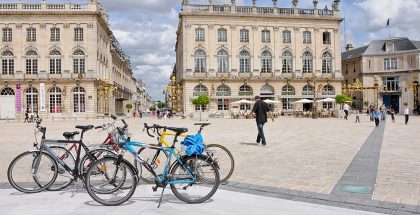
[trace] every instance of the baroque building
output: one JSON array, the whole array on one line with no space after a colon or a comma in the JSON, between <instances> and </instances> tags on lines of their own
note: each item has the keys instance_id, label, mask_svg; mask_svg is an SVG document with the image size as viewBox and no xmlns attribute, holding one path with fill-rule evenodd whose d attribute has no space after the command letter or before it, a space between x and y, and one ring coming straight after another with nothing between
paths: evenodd
<instances>
[{"instance_id":1,"label":"baroque building","mask_svg":"<svg viewBox=\"0 0 420 215\"><path fill-rule=\"evenodd\" d=\"M95 117L99 115L123 112L123 101L131 101L132 72L129 58L124 53L119 46L108 24L109 17L97 0L86 0L86 4L73 4L68 2L61 4L51 4L43 0L39 3L0 3L0 28L1 32L0 55L1 60L0 85L0 119L22 119L26 110L38 113L41 118L62 118Z\"/></svg>"},{"instance_id":2,"label":"baroque building","mask_svg":"<svg viewBox=\"0 0 420 215\"><path fill-rule=\"evenodd\" d=\"M230 103L243 99L251 99L258 95L265 99L272 99L280 102L277 108L281 110L295 109L292 102L303 98L316 99L331 97L341 93L342 87L340 36L339 26L342 19L339 12L339 0L332 1L332 8L317 8L318 1L314 1L314 7L310 9L304 9L298 8L298 1L292 0L292 8L278 8L275 0L272 7L259 7L254 0L252 6L240 6L233 0L231 4L213 5L210 0L208 5L197 5L184 0L179 17L176 48L176 63L168 90L170 95L172 108L177 112L192 113L195 109L191 101L199 95L206 94L210 96L211 103L208 108L210 112L229 112L231 108ZM317 108L332 108L332 103L324 103ZM311 109L312 104L306 104L303 109ZM240 105L240 109L251 108Z\"/></svg>"},{"instance_id":3,"label":"baroque building","mask_svg":"<svg viewBox=\"0 0 420 215\"><path fill-rule=\"evenodd\" d=\"M380 106L384 105L389 108L393 108L397 112L402 112L405 102L409 106L411 111L415 110L418 114L420 71L420 41L413 41L407 38L391 38L387 39L372 41L369 45L353 49L351 44L347 45L346 51L342 53L342 68L344 79L344 88L347 92L357 102L359 109L366 108L370 105Z\"/></svg>"}]
</instances>

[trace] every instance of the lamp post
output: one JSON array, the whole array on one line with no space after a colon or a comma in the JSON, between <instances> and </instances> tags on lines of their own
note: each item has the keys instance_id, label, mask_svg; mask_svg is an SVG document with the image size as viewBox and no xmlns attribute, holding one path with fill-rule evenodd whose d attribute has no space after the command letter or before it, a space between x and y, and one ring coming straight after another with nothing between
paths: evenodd
<instances>
[{"instance_id":1,"label":"lamp post","mask_svg":"<svg viewBox=\"0 0 420 215\"><path fill-rule=\"evenodd\" d=\"M314 90L314 98L312 108L312 119L318 119L317 108L317 103L316 99L317 95L317 89L316 85L317 81L316 74L315 72L312 72L312 78L311 78L313 82Z\"/></svg>"}]
</instances>

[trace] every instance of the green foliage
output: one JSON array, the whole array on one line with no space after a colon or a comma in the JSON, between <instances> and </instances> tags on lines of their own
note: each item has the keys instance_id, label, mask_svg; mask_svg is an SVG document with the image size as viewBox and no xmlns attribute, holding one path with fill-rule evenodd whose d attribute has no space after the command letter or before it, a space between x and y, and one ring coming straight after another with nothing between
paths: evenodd
<instances>
[{"instance_id":1,"label":"green foliage","mask_svg":"<svg viewBox=\"0 0 420 215\"><path fill-rule=\"evenodd\" d=\"M350 101L352 101L352 100L349 96L343 95L337 95L335 99L336 99L336 103L338 104L342 104L346 103Z\"/></svg>"},{"instance_id":2,"label":"green foliage","mask_svg":"<svg viewBox=\"0 0 420 215\"><path fill-rule=\"evenodd\" d=\"M129 103L127 105L126 103L126 108L129 110L133 108L133 105Z\"/></svg>"},{"instance_id":3,"label":"green foliage","mask_svg":"<svg viewBox=\"0 0 420 215\"><path fill-rule=\"evenodd\" d=\"M165 107L165 103L159 101L157 104L157 106L160 110L161 109Z\"/></svg>"},{"instance_id":4,"label":"green foliage","mask_svg":"<svg viewBox=\"0 0 420 215\"><path fill-rule=\"evenodd\" d=\"M209 96L206 95L202 95L198 97L191 102L196 106L205 106L209 104L210 103L210 99Z\"/></svg>"}]
</instances>

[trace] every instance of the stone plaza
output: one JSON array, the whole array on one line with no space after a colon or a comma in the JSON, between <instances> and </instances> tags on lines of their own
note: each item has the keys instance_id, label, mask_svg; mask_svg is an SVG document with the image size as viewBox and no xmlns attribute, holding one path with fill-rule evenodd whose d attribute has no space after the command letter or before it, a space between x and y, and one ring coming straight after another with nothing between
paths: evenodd
<instances>
[{"instance_id":1,"label":"stone plaza","mask_svg":"<svg viewBox=\"0 0 420 215\"><path fill-rule=\"evenodd\" d=\"M145 205L144 211L152 214L169 213L167 209L179 211L183 208L210 214L257 214L344 214L369 214L362 211L390 214L415 214L420 212L419 202L420 198L420 144L418 146L420 118L413 115L405 126L403 116L397 114L395 124L389 118L376 128L366 115L361 115L361 123L356 123L354 114L349 120L339 119L317 119L282 117L278 118L273 122L269 121L265 127L267 146L258 145L255 141L257 132L254 120L240 119L210 119L211 125L204 129L203 136L206 144L216 143L226 146L233 154L235 161L235 170L228 183L222 185L210 202L189 207L174 198L170 191L165 192L162 209L157 209L158 193L151 194L151 188L140 184L132 201L121 208L128 212L130 208L136 208L138 213L142 212L141 205ZM6 208L9 214L19 214L25 212L25 205L39 202L38 198L57 202L61 210L82 214L88 211L95 211L99 214L117 213L119 209L98 207L83 190L70 189L62 192L46 192L30 195L20 193L12 189L7 180L7 168L12 159L20 153L32 148L34 124L28 124L20 122L0 122L2 142L0 169L0 208ZM147 143L157 143L143 132L143 123L154 123L171 126L188 127L190 133L196 133L198 128L194 125L195 121L178 119L129 118L127 121L134 140ZM77 131L73 126L89 124L99 125L111 121L110 119L84 121L47 121L42 124L47 127L47 139L61 139L63 131ZM106 137L106 133L94 130L86 132L85 139L89 145L99 144ZM32 214L44 214L47 209L35 206ZM73 204L82 205L78 210ZM318 207L330 207L334 209L322 209ZM126 159L132 160L129 154ZM45 214L55 214L51 212Z\"/></svg>"}]
</instances>

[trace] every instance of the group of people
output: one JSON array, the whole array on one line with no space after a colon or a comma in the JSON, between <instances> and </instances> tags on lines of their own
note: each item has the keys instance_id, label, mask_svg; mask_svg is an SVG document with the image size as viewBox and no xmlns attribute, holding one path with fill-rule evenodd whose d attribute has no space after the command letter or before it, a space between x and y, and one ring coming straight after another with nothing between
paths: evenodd
<instances>
[{"instance_id":1,"label":"group of people","mask_svg":"<svg viewBox=\"0 0 420 215\"><path fill-rule=\"evenodd\" d=\"M26 122L30 123L28 122L32 122L35 120L33 119L39 118L38 113L37 111L33 112L31 108L27 108L25 112L25 116L24 123Z\"/></svg>"},{"instance_id":2,"label":"group of people","mask_svg":"<svg viewBox=\"0 0 420 215\"><path fill-rule=\"evenodd\" d=\"M165 119L169 118L169 119L173 117L173 114L171 110L166 110L162 111L159 109L155 110L152 111L152 116L153 118L157 118L159 119L163 117Z\"/></svg>"},{"instance_id":3,"label":"group of people","mask_svg":"<svg viewBox=\"0 0 420 215\"><path fill-rule=\"evenodd\" d=\"M388 113L389 114L391 115L391 119L395 124L395 111L393 107L387 108L383 103L383 105L379 107L379 108L373 105L370 105L367 110L368 113L370 117L370 121L373 122L375 122L376 127L378 127L381 120L382 121L386 121ZM408 124L409 117L409 113L410 111L408 105L405 105L403 111L404 111L405 119L405 124Z\"/></svg>"}]
</instances>

